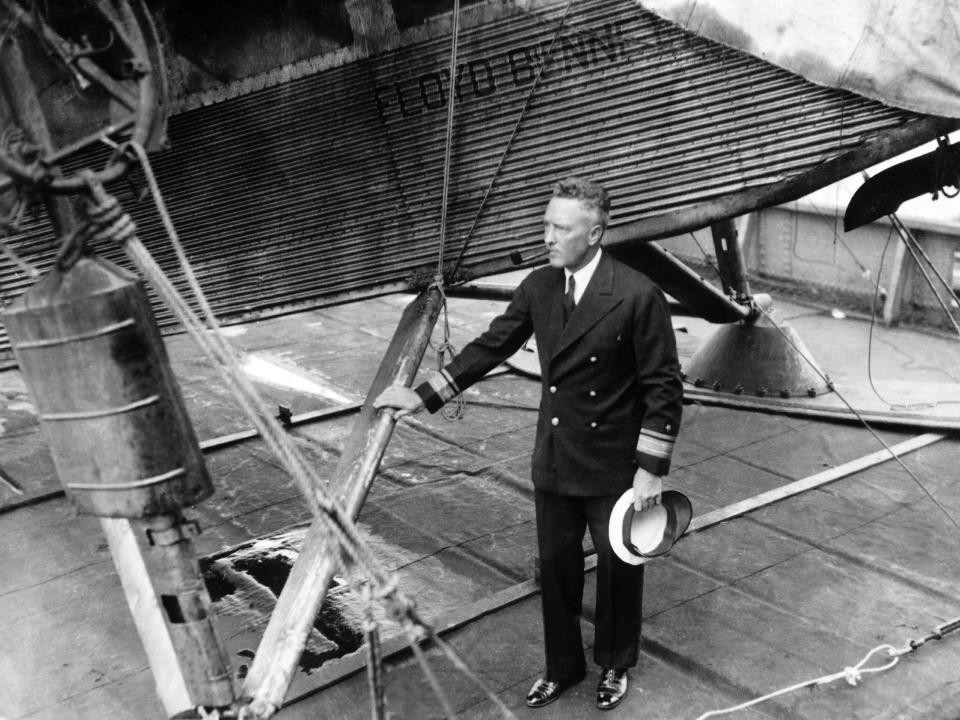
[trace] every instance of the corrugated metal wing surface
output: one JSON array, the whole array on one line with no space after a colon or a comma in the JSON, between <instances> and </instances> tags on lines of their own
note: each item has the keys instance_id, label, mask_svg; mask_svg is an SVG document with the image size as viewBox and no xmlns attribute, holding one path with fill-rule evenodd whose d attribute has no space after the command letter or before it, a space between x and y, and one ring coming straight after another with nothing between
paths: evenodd
<instances>
[{"instance_id":1,"label":"corrugated metal wing surface","mask_svg":"<svg viewBox=\"0 0 960 720\"><path fill-rule=\"evenodd\" d=\"M456 258L466 242L465 265L502 260L506 269L509 251L539 244L542 207L555 178L577 172L605 182L614 197L614 225L685 207L798 174L916 116L843 92L819 87L758 60L691 35L643 11L632 1L575 1L549 57L539 85L534 81L562 16L562 8L522 11L461 30L446 259ZM440 37L178 114L168 123L172 147L153 156L154 167L181 238L216 311L224 318L337 302L398 287L417 271L428 278L436 265L445 131L449 38ZM137 202L125 185L115 189L137 221L142 238L167 270L176 275L174 259L149 200ZM54 249L44 221L29 223L12 245L33 263L48 265ZM0 289L8 300L30 284L22 272L0 256ZM3 334L0 353L10 352ZM481 211L481 199L493 187Z\"/></svg>"}]
</instances>

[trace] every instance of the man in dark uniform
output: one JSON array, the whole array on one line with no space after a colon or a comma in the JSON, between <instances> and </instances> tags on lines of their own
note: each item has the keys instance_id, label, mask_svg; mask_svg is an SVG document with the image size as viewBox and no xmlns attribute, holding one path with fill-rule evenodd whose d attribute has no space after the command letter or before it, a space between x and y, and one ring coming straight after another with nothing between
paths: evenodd
<instances>
[{"instance_id":1,"label":"man in dark uniform","mask_svg":"<svg viewBox=\"0 0 960 720\"><path fill-rule=\"evenodd\" d=\"M375 400L376 407L397 407L397 418L426 408L433 412L511 355L534 333L541 367L542 391L532 467L537 522L546 669L525 698L529 707L543 707L586 674L580 623L584 574L582 540L588 526L597 554L596 628L593 657L601 669L596 705L605 710L619 705L627 690L627 670L638 662L644 566L624 563L611 550L607 531L609 516L619 496L632 486L637 511L658 504L681 418L682 389L673 330L664 297L648 278L602 252L600 242L610 215L606 189L586 179L569 178L556 184L544 215L544 239L549 252L549 266L532 271L518 286L506 311L439 372L414 390L394 384Z\"/></svg>"}]
</instances>

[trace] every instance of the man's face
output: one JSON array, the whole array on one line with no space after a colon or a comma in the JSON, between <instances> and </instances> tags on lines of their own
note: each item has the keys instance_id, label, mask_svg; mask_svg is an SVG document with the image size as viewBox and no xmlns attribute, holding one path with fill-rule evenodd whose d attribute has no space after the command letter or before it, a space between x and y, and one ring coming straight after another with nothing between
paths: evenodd
<instances>
[{"instance_id":1,"label":"man's face","mask_svg":"<svg viewBox=\"0 0 960 720\"><path fill-rule=\"evenodd\" d=\"M602 235L602 228L592 210L584 207L579 199L554 197L549 202L544 215L544 241L549 251L549 265L558 268L565 268L574 272L586 265L593 257Z\"/></svg>"}]
</instances>

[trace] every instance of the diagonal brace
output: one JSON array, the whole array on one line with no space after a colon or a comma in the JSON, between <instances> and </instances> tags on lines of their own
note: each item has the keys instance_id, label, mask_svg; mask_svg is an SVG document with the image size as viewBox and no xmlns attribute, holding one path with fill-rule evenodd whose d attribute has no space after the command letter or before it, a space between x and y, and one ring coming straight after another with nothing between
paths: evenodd
<instances>
[{"instance_id":1,"label":"diagonal brace","mask_svg":"<svg viewBox=\"0 0 960 720\"><path fill-rule=\"evenodd\" d=\"M262 720L271 716L280 708L293 678L308 635L326 595L339 562L339 552L326 546L324 528L315 520L307 533L299 556L279 597L244 684L241 696L249 700L246 717ZM331 484L344 508L354 520L358 515L373 481L395 425L392 411L374 409L372 401L383 389L395 381L409 386L415 377L443 302L443 296L438 288L431 286L406 308L345 447Z\"/></svg>"}]
</instances>

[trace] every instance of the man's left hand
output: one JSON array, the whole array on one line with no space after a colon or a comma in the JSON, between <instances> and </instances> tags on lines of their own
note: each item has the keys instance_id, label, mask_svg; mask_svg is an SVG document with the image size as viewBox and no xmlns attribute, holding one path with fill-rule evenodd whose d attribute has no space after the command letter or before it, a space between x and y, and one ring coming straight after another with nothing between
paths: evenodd
<instances>
[{"instance_id":1,"label":"man's left hand","mask_svg":"<svg viewBox=\"0 0 960 720\"><path fill-rule=\"evenodd\" d=\"M638 512L660 504L661 500L662 484L662 480L661 476L655 475L642 468L638 468L635 473L633 483L633 489L634 509Z\"/></svg>"}]
</instances>

